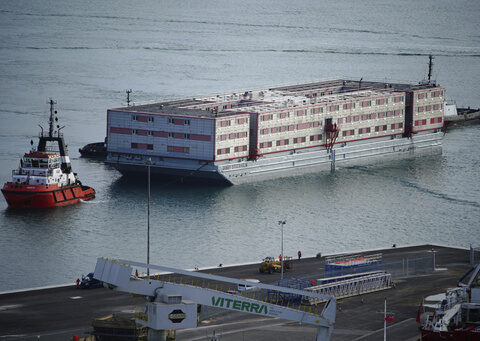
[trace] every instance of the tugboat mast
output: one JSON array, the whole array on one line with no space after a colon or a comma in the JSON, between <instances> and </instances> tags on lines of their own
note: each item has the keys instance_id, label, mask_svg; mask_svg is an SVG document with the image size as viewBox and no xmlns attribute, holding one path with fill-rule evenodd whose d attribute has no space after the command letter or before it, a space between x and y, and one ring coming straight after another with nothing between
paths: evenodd
<instances>
[{"instance_id":1,"label":"tugboat mast","mask_svg":"<svg viewBox=\"0 0 480 341\"><path fill-rule=\"evenodd\" d=\"M51 138L53 137L54 127L54 106L57 102L52 100L50 97L49 101L50 107L49 127L49 138ZM56 114L56 111L55 112Z\"/></svg>"},{"instance_id":2,"label":"tugboat mast","mask_svg":"<svg viewBox=\"0 0 480 341\"><path fill-rule=\"evenodd\" d=\"M132 90L130 89L128 90L126 90L127 98L127 106L130 106L130 101L131 103L130 98L130 93L132 93Z\"/></svg>"}]
</instances>

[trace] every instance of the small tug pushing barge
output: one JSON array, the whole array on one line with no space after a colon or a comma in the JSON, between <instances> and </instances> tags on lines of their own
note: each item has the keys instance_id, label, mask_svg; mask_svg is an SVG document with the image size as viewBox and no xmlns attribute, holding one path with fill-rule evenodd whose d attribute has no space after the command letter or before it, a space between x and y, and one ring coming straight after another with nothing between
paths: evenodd
<instances>
[{"instance_id":1,"label":"small tug pushing barge","mask_svg":"<svg viewBox=\"0 0 480 341\"><path fill-rule=\"evenodd\" d=\"M83 185L72 170L65 142L63 136L60 131L63 127L57 126L57 136L54 136L54 123L57 119L54 115L54 106L55 102L50 100L50 107L49 130L48 135L45 136L42 128L37 149L33 149L21 159L19 168L12 171L12 181L5 183L2 192L9 206L13 208L38 208L62 206L79 202L81 200L89 200L95 198L95 192L93 188ZM57 143L59 152L53 152L47 142Z\"/></svg>"}]
</instances>

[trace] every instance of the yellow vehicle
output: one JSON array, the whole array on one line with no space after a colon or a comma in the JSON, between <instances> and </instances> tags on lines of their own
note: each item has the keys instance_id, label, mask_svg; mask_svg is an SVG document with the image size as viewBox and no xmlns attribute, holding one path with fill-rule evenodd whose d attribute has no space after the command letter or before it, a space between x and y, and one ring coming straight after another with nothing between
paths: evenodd
<instances>
[{"instance_id":1,"label":"yellow vehicle","mask_svg":"<svg viewBox=\"0 0 480 341\"><path fill-rule=\"evenodd\" d=\"M259 270L260 273L268 272L270 274L273 272L280 272L281 270L281 261L277 259L276 261L274 257L266 257L260 265ZM292 257L285 257L285 259L283 263L284 267L284 271L290 269L291 267L291 261Z\"/></svg>"}]
</instances>

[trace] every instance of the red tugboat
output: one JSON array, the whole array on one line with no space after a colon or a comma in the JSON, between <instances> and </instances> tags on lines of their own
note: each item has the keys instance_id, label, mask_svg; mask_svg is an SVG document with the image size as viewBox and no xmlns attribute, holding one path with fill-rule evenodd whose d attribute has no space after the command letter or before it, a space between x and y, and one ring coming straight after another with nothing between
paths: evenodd
<instances>
[{"instance_id":1,"label":"red tugboat","mask_svg":"<svg viewBox=\"0 0 480 341\"><path fill-rule=\"evenodd\" d=\"M89 200L95 198L95 192L93 188L82 185L75 173L73 173L63 136L60 131L63 127L56 126L58 129L57 136L54 136L54 122L57 118L54 119L54 106L55 102L50 100L50 107L49 130L48 135L44 136L43 127L37 149L33 149L21 159L19 168L12 171L12 181L5 183L2 192L9 206L13 208L38 208L62 206L79 202L81 200ZM47 144L49 142L57 143L59 152L53 152Z\"/></svg>"}]
</instances>

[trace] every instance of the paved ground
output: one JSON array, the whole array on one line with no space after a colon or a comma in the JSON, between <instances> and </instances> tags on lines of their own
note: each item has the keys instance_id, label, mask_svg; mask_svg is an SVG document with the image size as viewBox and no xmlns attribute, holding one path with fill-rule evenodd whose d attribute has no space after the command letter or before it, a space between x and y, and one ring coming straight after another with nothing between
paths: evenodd
<instances>
[{"instance_id":1,"label":"paved ground","mask_svg":"<svg viewBox=\"0 0 480 341\"><path fill-rule=\"evenodd\" d=\"M0 295L0 340L69 340L72 335L89 332L91 318L107 315L113 312L141 309L145 299L111 291L107 289L80 290L73 287L67 287L23 292ZM344 299L337 302L338 308L333 340L383 340L383 300L387 297L388 311L394 314L394 322L388 322L388 340L419 340L417 325L415 321L417 309L422 297L439 292L456 285L456 281L468 268L468 251L435 246L437 266L449 269L405 277L397 275L396 288L366 295ZM282 320L260 317L232 312L227 313L209 308L202 311L202 321L197 329L178 331L177 340L205 340L215 332L220 340L313 340L316 332L315 328ZM272 283L279 279L279 274L259 274L257 264L208 270L205 272L236 278L257 278L264 283ZM432 246L423 246L382 250L384 263L398 261L431 255ZM321 273L324 265L323 259L309 258L294 262L292 272L287 274L302 277L314 277Z\"/></svg>"}]
</instances>

